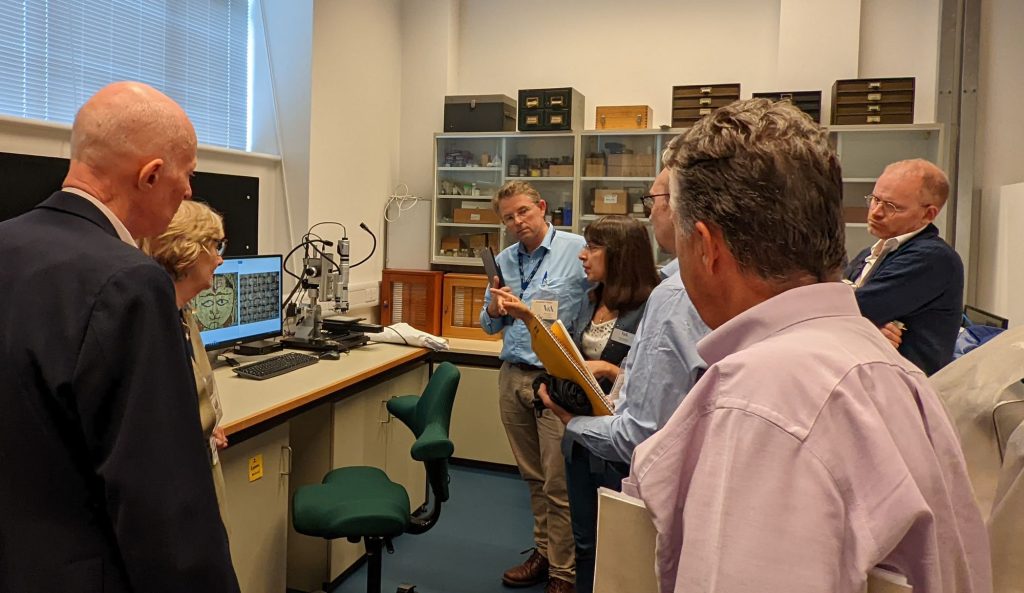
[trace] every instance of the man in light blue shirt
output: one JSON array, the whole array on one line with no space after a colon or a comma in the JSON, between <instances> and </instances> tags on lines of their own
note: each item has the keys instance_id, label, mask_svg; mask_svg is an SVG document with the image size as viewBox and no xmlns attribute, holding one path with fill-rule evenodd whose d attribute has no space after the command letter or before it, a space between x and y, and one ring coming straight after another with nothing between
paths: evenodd
<instances>
[{"instance_id":1,"label":"man in light blue shirt","mask_svg":"<svg viewBox=\"0 0 1024 593\"><path fill-rule=\"evenodd\" d=\"M523 587L547 581L546 593L572 593L575 579L574 544L566 489L564 460L560 448L564 427L549 409L538 415L533 405L533 381L543 369L531 345L530 334L524 322L532 305L550 312L538 316L547 321L561 320L570 331L588 289L586 277L578 255L585 245L584 237L555 229L545 221L546 204L535 189L526 182L512 181L499 189L491 203L508 230L519 240L495 257L505 285L488 291L480 318L483 329L492 334L504 329L499 376L499 404L502 421L520 472L530 491L536 549L526 561L505 571L502 580L508 586Z\"/></svg>"},{"instance_id":2,"label":"man in light blue shirt","mask_svg":"<svg viewBox=\"0 0 1024 593\"><path fill-rule=\"evenodd\" d=\"M596 490L598 486L620 489L621 480L629 474L629 464L634 448L664 426L706 367L696 349L697 342L710 331L698 315L682 283L677 259L662 267L663 281L652 291L629 352L621 367L620 374L624 374L613 416L573 416L552 402L543 389L540 394L545 403L566 425L567 466L577 564L577 592L586 593L592 592L596 535L597 503ZM657 177L644 201L658 245L666 252L675 253L675 232L669 200L669 169L664 169Z\"/></svg>"}]
</instances>

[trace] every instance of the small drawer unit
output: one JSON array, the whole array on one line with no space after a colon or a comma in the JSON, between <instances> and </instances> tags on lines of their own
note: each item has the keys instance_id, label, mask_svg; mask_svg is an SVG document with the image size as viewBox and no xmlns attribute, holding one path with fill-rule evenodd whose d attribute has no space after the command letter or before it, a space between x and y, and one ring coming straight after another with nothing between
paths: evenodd
<instances>
[{"instance_id":1,"label":"small drawer unit","mask_svg":"<svg viewBox=\"0 0 1024 593\"><path fill-rule=\"evenodd\" d=\"M520 131L556 131L577 130L583 128L584 96L577 89L568 88L536 89L519 90L519 103L518 126Z\"/></svg>"},{"instance_id":2,"label":"small drawer unit","mask_svg":"<svg viewBox=\"0 0 1024 593\"><path fill-rule=\"evenodd\" d=\"M486 276L481 274L469 274L449 273L444 276L443 285L443 303L441 315L441 335L445 337L490 340L501 339L501 332L492 335L485 333L480 324L480 314L483 308L488 282Z\"/></svg>"},{"instance_id":3,"label":"small drawer unit","mask_svg":"<svg viewBox=\"0 0 1024 593\"><path fill-rule=\"evenodd\" d=\"M887 78L836 80L832 90L832 100L831 123L835 125L890 124L912 124L914 120L915 78L911 77Z\"/></svg>"},{"instance_id":4,"label":"small drawer unit","mask_svg":"<svg viewBox=\"0 0 1024 593\"><path fill-rule=\"evenodd\" d=\"M799 109L810 116L816 122L821 123L821 111L822 91L792 91L770 92L759 92L751 94L753 98L765 98L774 101L787 101L791 103Z\"/></svg>"},{"instance_id":5,"label":"small drawer unit","mask_svg":"<svg viewBox=\"0 0 1024 593\"><path fill-rule=\"evenodd\" d=\"M446 96L444 106L444 132L489 132L514 131L516 126L516 100L504 95L465 95L461 96Z\"/></svg>"},{"instance_id":6,"label":"small drawer unit","mask_svg":"<svg viewBox=\"0 0 1024 593\"><path fill-rule=\"evenodd\" d=\"M610 129L645 129L649 128L653 119L653 111L651 107L646 105L631 105L629 106L600 106L596 107L595 124L595 129L601 130Z\"/></svg>"},{"instance_id":7,"label":"small drawer unit","mask_svg":"<svg viewBox=\"0 0 1024 593\"><path fill-rule=\"evenodd\" d=\"M740 83L728 83L724 84L674 86L672 92L672 128L685 128L691 126L702 117L711 113L716 109L732 103L740 98Z\"/></svg>"}]
</instances>

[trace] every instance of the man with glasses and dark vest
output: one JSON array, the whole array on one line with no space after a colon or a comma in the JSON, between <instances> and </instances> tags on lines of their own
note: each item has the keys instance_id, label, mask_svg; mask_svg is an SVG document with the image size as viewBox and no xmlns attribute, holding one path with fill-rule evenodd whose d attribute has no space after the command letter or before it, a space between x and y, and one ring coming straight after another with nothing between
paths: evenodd
<instances>
[{"instance_id":1,"label":"man with glasses and dark vest","mask_svg":"<svg viewBox=\"0 0 1024 593\"><path fill-rule=\"evenodd\" d=\"M876 182L873 193L865 197L869 208L867 220L869 232L879 240L856 256L845 270L844 278L856 288L856 297L862 314L876 324L901 354L930 376L951 361L963 310L963 266L959 255L940 237L933 221L944 206L949 192L949 182L942 170L928 161L915 159L890 164Z\"/></svg>"}]
</instances>

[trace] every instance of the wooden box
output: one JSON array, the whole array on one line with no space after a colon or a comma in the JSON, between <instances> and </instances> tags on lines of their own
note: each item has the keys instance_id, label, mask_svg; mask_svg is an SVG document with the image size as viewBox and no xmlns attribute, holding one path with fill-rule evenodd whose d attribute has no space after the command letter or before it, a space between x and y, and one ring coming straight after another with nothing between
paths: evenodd
<instances>
[{"instance_id":1,"label":"wooden box","mask_svg":"<svg viewBox=\"0 0 1024 593\"><path fill-rule=\"evenodd\" d=\"M463 274L449 273L444 276L443 285L443 301L441 317L442 324L441 335L445 337L490 340L501 339L501 333L490 335L484 332L480 324L480 313L483 308L488 282L486 276L481 274Z\"/></svg>"},{"instance_id":2,"label":"wooden box","mask_svg":"<svg viewBox=\"0 0 1024 593\"><path fill-rule=\"evenodd\" d=\"M878 124L909 124L914 122L915 79L911 77L898 78L856 79L838 80L833 84L831 123L838 125Z\"/></svg>"},{"instance_id":3,"label":"wooden box","mask_svg":"<svg viewBox=\"0 0 1024 593\"><path fill-rule=\"evenodd\" d=\"M802 111L806 113L816 122L821 123L821 109L822 91L784 91L782 92L765 92L753 93L752 98L765 98L775 101L788 101Z\"/></svg>"},{"instance_id":4,"label":"wooden box","mask_svg":"<svg viewBox=\"0 0 1024 593\"><path fill-rule=\"evenodd\" d=\"M500 224L500 219L497 214L491 208L454 208L453 218L455 223L476 224Z\"/></svg>"},{"instance_id":5,"label":"wooden box","mask_svg":"<svg viewBox=\"0 0 1024 593\"><path fill-rule=\"evenodd\" d=\"M636 105L632 106L600 106L596 107L595 129L644 129L649 128L653 119L653 111L651 107L646 105Z\"/></svg>"},{"instance_id":6,"label":"wooden box","mask_svg":"<svg viewBox=\"0 0 1024 593\"><path fill-rule=\"evenodd\" d=\"M422 331L435 335L440 335L441 329L440 319L443 272L435 271L386 269L382 271L381 296L381 324L386 326L395 323L404 322Z\"/></svg>"},{"instance_id":7,"label":"wooden box","mask_svg":"<svg viewBox=\"0 0 1024 593\"><path fill-rule=\"evenodd\" d=\"M689 127L703 116L710 114L713 110L731 103L740 98L740 83L728 83L727 84L674 86L672 93L672 128L679 128Z\"/></svg>"},{"instance_id":8,"label":"wooden box","mask_svg":"<svg viewBox=\"0 0 1024 593\"><path fill-rule=\"evenodd\" d=\"M655 156L652 154L645 154L624 153L620 154L611 154L607 155L607 170L606 175L609 177L654 177L656 173L655 170Z\"/></svg>"},{"instance_id":9,"label":"wooden box","mask_svg":"<svg viewBox=\"0 0 1024 593\"><path fill-rule=\"evenodd\" d=\"M627 214L628 210L628 193L625 189L595 188L594 193L594 214Z\"/></svg>"},{"instance_id":10,"label":"wooden box","mask_svg":"<svg viewBox=\"0 0 1024 593\"><path fill-rule=\"evenodd\" d=\"M865 223L867 219L869 208L860 206L845 206L843 209L843 217L844 223Z\"/></svg>"}]
</instances>

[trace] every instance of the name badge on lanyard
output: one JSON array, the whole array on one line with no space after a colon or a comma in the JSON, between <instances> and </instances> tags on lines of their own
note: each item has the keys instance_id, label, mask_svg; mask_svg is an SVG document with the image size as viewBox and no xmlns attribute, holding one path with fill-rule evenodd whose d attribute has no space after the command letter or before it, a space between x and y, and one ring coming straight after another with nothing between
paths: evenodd
<instances>
[{"instance_id":1,"label":"name badge on lanyard","mask_svg":"<svg viewBox=\"0 0 1024 593\"><path fill-rule=\"evenodd\" d=\"M613 329L610 339L615 342L630 347L632 346L635 339L635 334L624 331L620 329Z\"/></svg>"},{"instance_id":2,"label":"name badge on lanyard","mask_svg":"<svg viewBox=\"0 0 1024 593\"><path fill-rule=\"evenodd\" d=\"M554 300L539 300L532 300L530 307L532 312L540 319L544 321L554 321L558 319L558 301Z\"/></svg>"}]
</instances>

